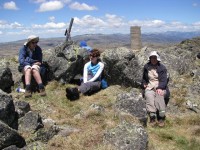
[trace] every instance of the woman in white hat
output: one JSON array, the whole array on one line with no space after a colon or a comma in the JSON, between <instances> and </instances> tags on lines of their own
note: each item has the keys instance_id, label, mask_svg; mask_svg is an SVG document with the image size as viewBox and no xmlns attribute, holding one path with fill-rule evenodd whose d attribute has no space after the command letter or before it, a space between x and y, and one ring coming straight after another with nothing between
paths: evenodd
<instances>
[{"instance_id":1,"label":"woman in white hat","mask_svg":"<svg viewBox=\"0 0 200 150\"><path fill-rule=\"evenodd\" d=\"M150 54L148 60L150 61L146 64L145 64L143 72L142 84L142 88L146 90L144 90L144 94L146 101L146 105L147 111L149 115L150 119L150 125L154 126L157 124L156 119L157 117L158 121L158 125L162 128L165 124L165 112L166 106L165 99L164 101L165 96L169 97L169 90L167 84L168 81L167 76L167 71L166 67L162 64L160 63L161 61L159 54L155 51L152 51Z\"/></svg>"},{"instance_id":2,"label":"woman in white hat","mask_svg":"<svg viewBox=\"0 0 200 150\"><path fill-rule=\"evenodd\" d=\"M38 85L41 97L42 96L46 96L44 85L43 85L40 73L40 67L42 63L42 51L40 47L36 44L39 42L39 37L34 35L32 35L28 37L27 42L24 43L24 46L20 49L19 54L19 62L21 67L23 68L22 71L24 73L25 77L26 90L25 94L25 98L31 97L32 96L31 89L31 77L33 76Z\"/></svg>"}]
</instances>

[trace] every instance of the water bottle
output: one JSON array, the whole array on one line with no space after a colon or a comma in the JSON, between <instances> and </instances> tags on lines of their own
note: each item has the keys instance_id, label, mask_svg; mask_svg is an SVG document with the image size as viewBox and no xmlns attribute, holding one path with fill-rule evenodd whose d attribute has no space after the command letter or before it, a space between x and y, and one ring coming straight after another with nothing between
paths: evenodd
<instances>
[{"instance_id":1,"label":"water bottle","mask_svg":"<svg viewBox=\"0 0 200 150\"><path fill-rule=\"evenodd\" d=\"M16 92L20 93L24 93L25 91L26 90L19 87L16 89Z\"/></svg>"}]
</instances>

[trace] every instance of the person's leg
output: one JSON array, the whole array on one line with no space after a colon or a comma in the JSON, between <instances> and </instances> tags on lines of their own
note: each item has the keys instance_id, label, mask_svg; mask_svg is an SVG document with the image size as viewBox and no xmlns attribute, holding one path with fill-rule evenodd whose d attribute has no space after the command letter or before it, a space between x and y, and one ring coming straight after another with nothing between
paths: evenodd
<instances>
[{"instance_id":1,"label":"person's leg","mask_svg":"<svg viewBox=\"0 0 200 150\"><path fill-rule=\"evenodd\" d=\"M33 65L32 68L32 74L37 83L39 87L41 97L42 96L46 96L46 94L44 86L42 82L42 81L39 70L40 69L39 66L35 65Z\"/></svg>"},{"instance_id":2,"label":"person's leg","mask_svg":"<svg viewBox=\"0 0 200 150\"><path fill-rule=\"evenodd\" d=\"M66 97L70 100L75 100L79 99L79 93L88 94L89 92L93 92L98 91L101 87L100 88L101 83L99 82L88 82L86 83L82 83L79 87L73 88L66 88Z\"/></svg>"},{"instance_id":3,"label":"person's leg","mask_svg":"<svg viewBox=\"0 0 200 150\"><path fill-rule=\"evenodd\" d=\"M155 92L152 90L145 90L145 94L144 92L146 103L146 108L149 115L150 120L150 124L151 126L155 126L156 124L156 114L155 99Z\"/></svg>"},{"instance_id":4,"label":"person's leg","mask_svg":"<svg viewBox=\"0 0 200 150\"><path fill-rule=\"evenodd\" d=\"M155 113L156 112L155 99L155 92L152 90L145 90L146 107L147 111L148 112L154 112Z\"/></svg>"},{"instance_id":5,"label":"person's leg","mask_svg":"<svg viewBox=\"0 0 200 150\"><path fill-rule=\"evenodd\" d=\"M162 127L166 124L164 124L165 119L165 115L166 105L164 100L164 96L163 96L156 94L155 100L155 104L158 111L158 116L159 114L158 119L159 124L157 124L161 127Z\"/></svg>"},{"instance_id":6,"label":"person's leg","mask_svg":"<svg viewBox=\"0 0 200 150\"><path fill-rule=\"evenodd\" d=\"M42 81L39 70L41 68L37 65L33 65L32 68L32 74L37 83L38 84L42 84Z\"/></svg>"},{"instance_id":7,"label":"person's leg","mask_svg":"<svg viewBox=\"0 0 200 150\"><path fill-rule=\"evenodd\" d=\"M78 87L79 91L84 94L92 93L97 91L101 89L101 82L99 81L95 82L92 82L82 83L81 86Z\"/></svg>"},{"instance_id":8,"label":"person's leg","mask_svg":"<svg viewBox=\"0 0 200 150\"><path fill-rule=\"evenodd\" d=\"M31 80L31 66L25 66L24 69L23 74L24 72L25 80L25 86L26 84L25 90L26 88L25 94L25 98L31 97L31 95L32 97L30 84Z\"/></svg>"}]
</instances>

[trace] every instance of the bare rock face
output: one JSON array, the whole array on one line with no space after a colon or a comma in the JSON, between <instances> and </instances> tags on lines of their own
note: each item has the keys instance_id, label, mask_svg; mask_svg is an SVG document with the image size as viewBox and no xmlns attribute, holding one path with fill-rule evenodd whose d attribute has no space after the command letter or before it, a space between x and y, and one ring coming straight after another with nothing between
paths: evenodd
<instances>
[{"instance_id":1,"label":"bare rock face","mask_svg":"<svg viewBox=\"0 0 200 150\"><path fill-rule=\"evenodd\" d=\"M54 74L55 79L63 83L69 83L77 74L81 74L81 76L83 72L84 62L83 58L86 54L87 53L86 50L82 49L77 45L72 42L73 43L64 43L53 50L51 54L50 53L47 59L47 62L50 68Z\"/></svg>"},{"instance_id":2,"label":"bare rock face","mask_svg":"<svg viewBox=\"0 0 200 150\"><path fill-rule=\"evenodd\" d=\"M14 84L14 82L12 76L11 70L8 68L0 68L0 90L1 88L4 92L11 93L11 88Z\"/></svg>"},{"instance_id":3,"label":"bare rock face","mask_svg":"<svg viewBox=\"0 0 200 150\"><path fill-rule=\"evenodd\" d=\"M1 121L0 122L0 149L2 149L12 145L15 145L20 148L24 147L26 144L24 138L17 133L17 131L11 128L7 125Z\"/></svg>"},{"instance_id":4,"label":"bare rock face","mask_svg":"<svg viewBox=\"0 0 200 150\"><path fill-rule=\"evenodd\" d=\"M130 50L126 48L122 47L123 48L112 49L108 49L103 52L101 58L102 56L102 60L105 64L105 70L107 75L107 79L109 84L114 84L127 86L138 87L140 84L141 78L142 68L143 67L138 64L138 59L136 58L134 53Z\"/></svg>"},{"instance_id":5,"label":"bare rock face","mask_svg":"<svg viewBox=\"0 0 200 150\"><path fill-rule=\"evenodd\" d=\"M42 118L41 117L37 112L29 111L29 112L25 114L25 116L19 119L19 129L17 129L21 132L36 132L38 129L43 128Z\"/></svg>"},{"instance_id":6,"label":"bare rock face","mask_svg":"<svg viewBox=\"0 0 200 150\"><path fill-rule=\"evenodd\" d=\"M145 101L140 93L137 89L132 89L130 93L123 93L118 95L117 98L116 102L115 107L116 108L121 111L128 113L138 118L142 125L146 126L147 124L147 113L146 108Z\"/></svg>"},{"instance_id":7,"label":"bare rock face","mask_svg":"<svg viewBox=\"0 0 200 150\"><path fill-rule=\"evenodd\" d=\"M17 101L13 104L15 105L15 110L18 114L19 118L23 117L23 116L31 110L30 108L30 104L24 101Z\"/></svg>"},{"instance_id":8,"label":"bare rock face","mask_svg":"<svg viewBox=\"0 0 200 150\"><path fill-rule=\"evenodd\" d=\"M17 121L16 118L17 120L16 116L15 109L12 97L9 95L8 95L1 90L0 91L0 120L7 124L9 126L13 128L17 128L16 127L14 127L14 123L15 125Z\"/></svg>"},{"instance_id":9,"label":"bare rock face","mask_svg":"<svg viewBox=\"0 0 200 150\"><path fill-rule=\"evenodd\" d=\"M143 126L137 125L124 121L115 128L108 131L104 134L104 142L110 144L111 144L116 147L117 150L143 150L147 149L148 141L148 136Z\"/></svg>"}]
</instances>

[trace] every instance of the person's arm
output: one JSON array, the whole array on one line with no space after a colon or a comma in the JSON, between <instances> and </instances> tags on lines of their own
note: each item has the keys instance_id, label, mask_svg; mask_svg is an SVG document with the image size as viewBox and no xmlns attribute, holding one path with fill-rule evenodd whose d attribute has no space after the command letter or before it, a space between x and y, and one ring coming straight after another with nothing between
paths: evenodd
<instances>
[{"instance_id":1,"label":"person's arm","mask_svg":"<svg viewBox=\"0 0 200 150\"><path fill-rule=\"evenodd\" d=\"M37 45L36 50L35 54L36 52L36 57L37 57L34 63L32 64L39 65L39 67L42 63L42 58L43 56L41 48L38 46Z\"/></svg>"},{"instance_id":2,"label":"person's arm","mask_svg":"<svg viewBox=\"0 0 200 150\"><path fill-rule=\"evenodd\" d=\"M20 65L24 66L29 65L30 65L35 61L33 59L28 56L26 51L26 47L22 47L20 50L19 55L19 61Z\"/></svg>"},{"instance_id":3,"label":"person's arm","mask_svg":"<svg viewBox=\"0 0 200 150\"><path fill-rule=\"evenodd\" d=\"M159 78L159 83L157 88L156 89L157 94L160 95L164 95L164 91L162 90L165 90L167 85L167 68L166 70L165 66L162 66L161 70L162 68L162 70L158 72Z\"/></svg>"},{"instance_id":4,"label":"person's arm","mask_svg":"<svg viewBox=\"0 0 200 150\"><path fill-rule=\"evenodd\" d=\"M144 65L142 79L141 84L141 88L144 89L147 87L148 81L147 82L148 78L147 80L148 72L145 66Z\"/></svg>"},{"instance_id":5,"label":"person's arm","mask_svg":"<svg viewBox=\"0 0 200 150\"><path fill-rule=\"evenodd\" d=\"M19 61L19 64L23 66L24 66L25 58L25 48L24 47L20 49L19 52L19 59L18 57Z\"/></svg>"},{"instance_id":6,"label":"person's arm","mask_svg":"<svg viewBox=\"0 0 200 150\"><path fill-rule=\"evenodd\" d=\"M99 63L100 67L94 77L89 80L88 82L93 82L97 80L101 74L104 68L104 64L100 62Z\"/></svg>"},{"instance_id":7,"label":"person's arm","mask_svg":"<svg viewBox=\"0 0 200 150\"><path fill-rule=\"evenodd\" d=\"M167 70L163 65L161 69L158 73L158 77L159 83L157 88L155 89L160 89L164 90L166 88L167 84Z\"/></svg>"},{"instance_id":8,"label":"person's arm","mask_svg":"<svg viewBox=\"0 0 200 150\"><path fill-rule=\"evenodd\" d=\"M84 67L83 78L83 82L86 83L88 79L88 70L87 69L90 63L91 62L89 62L85 64Z\"/></svg>"}]
</instances>

